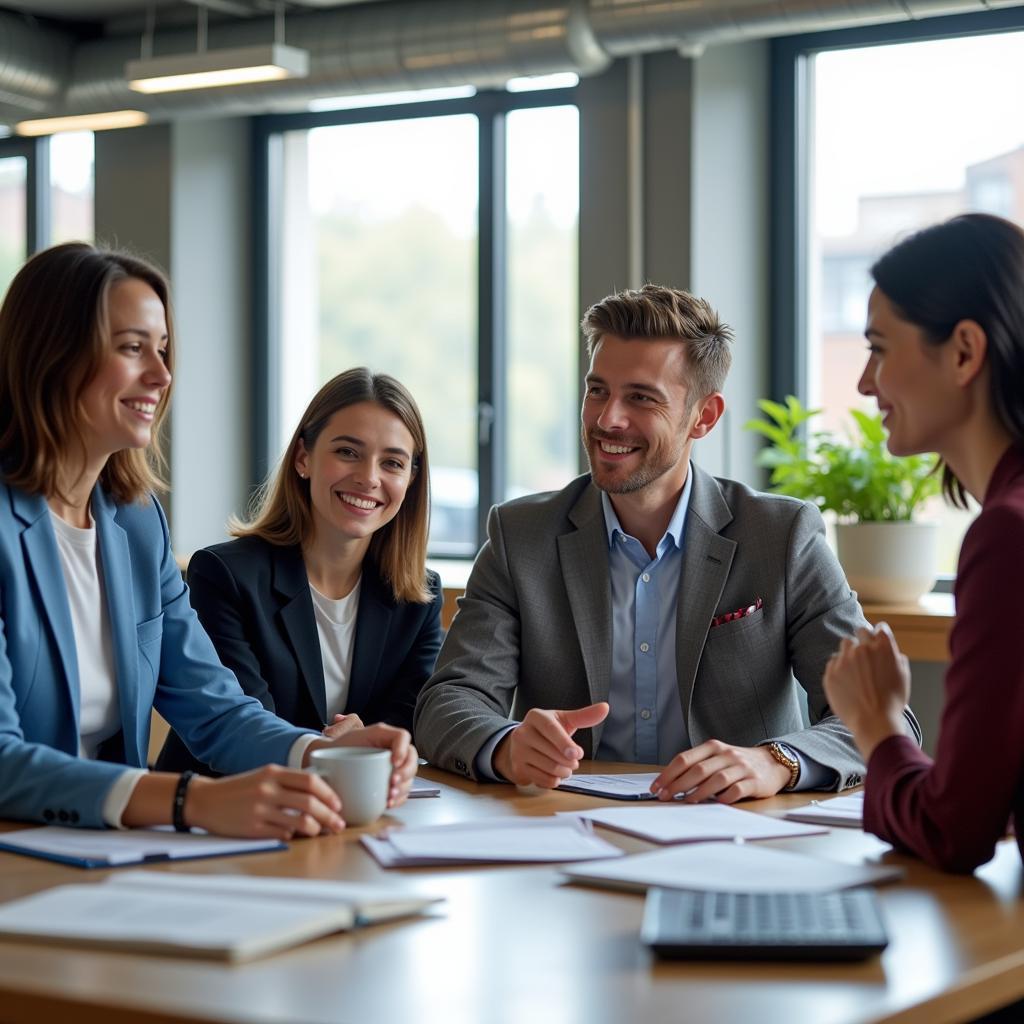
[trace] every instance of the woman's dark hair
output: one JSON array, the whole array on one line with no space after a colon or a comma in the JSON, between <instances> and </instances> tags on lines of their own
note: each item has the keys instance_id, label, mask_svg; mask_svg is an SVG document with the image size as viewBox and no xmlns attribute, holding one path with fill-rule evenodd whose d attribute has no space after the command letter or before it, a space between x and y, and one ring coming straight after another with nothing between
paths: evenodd
<instances>
[{"instance_id":1,"label":"woman's dark hair","mask_svg":"<svg viewBox=\"0 0 1024 1024\"><path fill-rule=\"evenodd\" d=\"M986 332L992 406L997 417L1017 446L1024 446L1024 230L1009 221L990 214L969 213L915 233L884 254L871 268L872 278L901 318L921 329L930 345L946 344L960 320L973 320ZM947 465L943 469L943 490L949 500L958 507L966 507L966 492Z\"/></svg>"},{"instance_id":2,"label":"woman's dark hair","mask_svg":"<svg viewBox=\"0 0 1024 1024\"><path fill-rule=\"evenodd\" d=\"M168 328L166 362L169 371L174 366L174 335L166 277L153 265L131 253L97 248L84 243L66 243L41 251L26 262L10 284L0 310L0 464L4 481L27 492L48 496L60 495L58 483L63 462L76 447L84 453L81 395L103 365L110 351L108 308L111 291L120 282L135 278L149 285L163 304ZM163 465L160 428L167 414L171 388L165 389L157 404L151 441L145 450L128 448L110 455L101 473L100 482L119 502L146 501L151 491L165 488L158 471Z\"/></svg>"}]
</instances>

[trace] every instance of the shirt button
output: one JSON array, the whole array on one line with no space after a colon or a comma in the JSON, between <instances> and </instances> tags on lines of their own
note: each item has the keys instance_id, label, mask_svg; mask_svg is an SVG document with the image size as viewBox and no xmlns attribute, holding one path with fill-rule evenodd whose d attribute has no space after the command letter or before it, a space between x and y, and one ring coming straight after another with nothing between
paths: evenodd
<instances>
[{"instance_id":1,"label":"shirt button","mask_svg":"<svg viewBox=\"0 0 1024 1024\"><path fill-rule=\"evenodd\" d=\"M650 574L646 572L642 574L641 578L644 583L648 583L650 580Z\"/></svg>"},{"instance_id":2,"label":"shirt button","mask_svg":"<svg viewBox=\"0 0 1024 1024\"><path fill-rule=\"evenodd\" d=\"M651 713L650 709L645 708L640 711L640 716L643 720L647 720L651 718Z\"/></svg>"},{"instance_id":3,"label":"shirt button","mask_svg":"<svg viewBox=\"0 0 1024 1024\"><path fill-rule=\"evenodd\" d=\"M646 642L641 643L639 648L642 653L647 653L649 650L649 644Z\"/></svg>"}]
</instances>

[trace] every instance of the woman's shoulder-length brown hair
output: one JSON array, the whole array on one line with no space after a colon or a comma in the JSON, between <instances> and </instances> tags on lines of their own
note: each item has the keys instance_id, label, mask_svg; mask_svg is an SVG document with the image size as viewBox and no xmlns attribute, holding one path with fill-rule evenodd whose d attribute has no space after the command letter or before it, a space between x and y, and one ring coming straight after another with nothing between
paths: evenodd
<instances>
[{"instance_id":1,"label":"woman's shoulder-length brown hair","mask_svg":"<svg viewBox=\"0 0 1024 1024\"><path fill-rule=\"evenodd\" d=\"M250 521L230 524L233 536L256 536L274 545L302 544L310 538L313 527L309 481L298 476L295 464L300 440L309 452L333 415L343 408L363 402L374 402L398 417L413 438L412 478L402 505L396 516L372 536L368 555L391 588L396 602L427 603L432 599L425 574L429 518L429 464L423 419L411 394L397 379L385 374L373 374L365 366L344 371L326 383L312 399L293 434L278 466L254 496Z\"/></svg>"},{"instance_id":2,"label":"woman's shoulder-length brown hair","mask_svg":"<svg viewBox=\"0 0 1024 1024\"><path fill-rule=\"evenodd\" d=\"M126 252L100 249L88 244L75 242L54 246L31 257L12 280L0 309L0 471L6 483L29 493L58 497L61 463L78 448L84 456L82 393L101 367L110 349L108 306L111 289L117 282L134 277L148 284L163 302L168 328L166 363L173 370L173 333L167 281L161 272L149 263ZM152 491L166 488L159 471L165 466L159 435L171 394L168 386L156 407L151 444L145 449L125 449L110 456L100 476L100 483L119 503L145 502Z\"/></svg>"}]
</instances>

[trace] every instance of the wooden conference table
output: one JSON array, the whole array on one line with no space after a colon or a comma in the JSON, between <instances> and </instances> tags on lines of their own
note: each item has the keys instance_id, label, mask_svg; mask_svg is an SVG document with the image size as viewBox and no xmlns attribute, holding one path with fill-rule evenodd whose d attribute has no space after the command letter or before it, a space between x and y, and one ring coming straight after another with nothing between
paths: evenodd
<instances>
[{"instance_id":1,"label":"wooden conference table","mask_svg":"<svg viewBox=\"0 0 1024 1024\"><path fill-rule=\"evenodd\" d=\"M174 1020L236 1022L514 1024L603 1024L607 1022L781 1022L785 1024L939 1024L966 1020L1024 996L1024 910L1021 862L1013 842L1001 842L997 857L971 878L944 876L854 830L844 829L825 836L771 843L843 861L886 857L906 867L905 881L879 889L892 943L882 957L852 965L658 963L637 940L643 897L562 884L556 866L381 870L361 848L358 829L342 836L294 842L287 852L185 863L165 870L214 874L227 872L393 882L447 897L447 903L430 915L332 937L237 967L198 960L89 951L83 948L0 942L0 1021L74 1021L78 1024L155 1024ZM422 774L444 783L441 798L411 801L390 816L408 823L437 823L494 815L535 815L605 803L569 793L525 793L506 786L478 786L427 768ZM63 883L100 880L103 875L0 852L0 901ZM808 800L797 794L747 805L761 811L776 811ZM602 832L630 851L646 848L646 843Z\"/></svg>"}]
</instances>

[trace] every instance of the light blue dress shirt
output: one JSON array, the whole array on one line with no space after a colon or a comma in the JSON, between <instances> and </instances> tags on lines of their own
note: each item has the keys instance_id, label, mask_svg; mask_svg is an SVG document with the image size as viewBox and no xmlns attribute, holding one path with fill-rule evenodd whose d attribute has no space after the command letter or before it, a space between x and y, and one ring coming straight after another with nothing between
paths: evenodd
<instances>
[{"instance_id":1,"label":"light blue dress shirt","mask_svg":"<svg viewBox=\"0 0 1024 1024\"><path fill-rule=\"evenodd\" d=\"M600 495L608 538L612 618L612 658L609 695L610 710L595 757L602 760L663 764L690 745L677 685L676 656L677 601L681 598L680 581L686 517L692 488L692 476L690 472L671 518L652 559L639 540L624 533L607 492Z\"/></svg>"}]
</instances>

